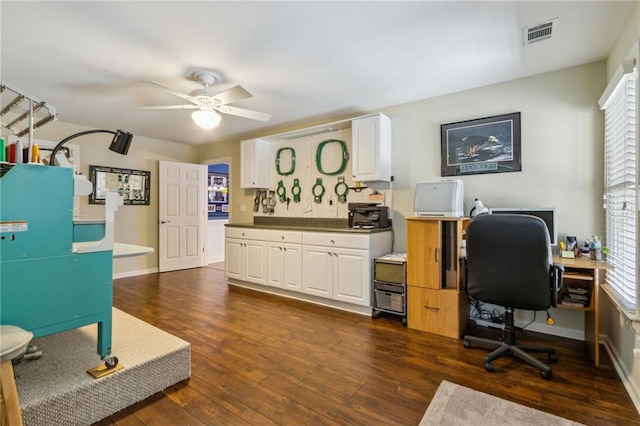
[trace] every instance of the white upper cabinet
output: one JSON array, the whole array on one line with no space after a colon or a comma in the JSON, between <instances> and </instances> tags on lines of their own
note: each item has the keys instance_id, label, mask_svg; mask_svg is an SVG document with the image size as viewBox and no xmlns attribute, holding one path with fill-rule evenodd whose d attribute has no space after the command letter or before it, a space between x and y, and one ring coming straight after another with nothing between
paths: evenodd
<instances>
[{"instance_id":1,"label":"white upper cabinet","mask_svg":"<svg viewBox=\"0 0 640 426\"><path fill-rule=\"evenodd\" d=\"M352 120L352 147L353 153L352 160L353 180L358 182L375 181L384 181L389 182L391 179L391 125L389 117L383 114L379 113L378 114Z\"/></svg>"},{"instance_id":2,"label":"white upper cabinet","mask_svg":"<svg viewBox=\"0 0 640 426\"><path fill-rule=\"evenodd\" d=\"M253 139L249 140L241 141L241 180L240 184L241 188L269 188L270 184L270 172L271 166L269 161L270 157L270 152L269 141L264 139Z\"/></svg>"}]
</instances>

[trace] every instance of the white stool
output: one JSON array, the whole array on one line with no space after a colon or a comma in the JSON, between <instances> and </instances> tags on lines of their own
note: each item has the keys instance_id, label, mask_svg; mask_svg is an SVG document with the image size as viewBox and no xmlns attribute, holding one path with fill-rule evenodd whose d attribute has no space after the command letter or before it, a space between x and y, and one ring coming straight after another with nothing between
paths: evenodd
<instances>
[{"instance_id":1,"label":"white stool","mask_svg":"<svg viewBox=\"0 0 640 426\"><path fill-rule=\"evenodd\" d=\"M2 426L23 426L14 374L11 360L24 354L29 343L33 337L32 333L16 326L10 325L0 325L0 417Z\"/></svg>"}]
</instances>

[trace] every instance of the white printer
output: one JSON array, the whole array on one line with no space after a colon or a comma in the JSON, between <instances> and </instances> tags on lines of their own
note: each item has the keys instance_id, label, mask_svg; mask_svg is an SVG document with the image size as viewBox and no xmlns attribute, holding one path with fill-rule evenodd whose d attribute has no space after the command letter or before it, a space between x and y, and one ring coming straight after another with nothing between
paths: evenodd
<instances>
[{"instance_id":1,"label":"white printer","mask_svg":"<svg viewBox=\"0 0 640 426\"><path fill-rule=\"evenodd\" d=\"M414 215L420 217L464 217L464 209L463 202L464 198L463 181L458 179L440 181L418 182L416 185L414 197Z\"/></svg>"}]
</instances>

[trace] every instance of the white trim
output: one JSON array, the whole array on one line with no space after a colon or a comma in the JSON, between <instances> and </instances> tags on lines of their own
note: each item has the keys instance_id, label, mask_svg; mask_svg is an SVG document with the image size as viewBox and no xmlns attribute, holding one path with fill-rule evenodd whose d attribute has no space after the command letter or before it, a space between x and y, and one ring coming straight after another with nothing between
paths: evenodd
<instances>
[{"instance_id":1,"label":"white trim","mask_svg":"<svg viewBox=\"0 0 640 426\"><path fill-rule=\"evenodd\" d=\"M318 297L311 295L287 290L276 287L269 287L238 280L231 278L227 278L227 283L226 284L258 291L263 293L267 293L320 305L359 314L367 315L371 315L372 311L372 307L351 304L340 301Z\"/></svg>"},{"instance_id":2,"label":"white trim","mask_svg":"<svg viewBox=\"0 0 640 426\"><path fill-rule=\"evenodd\" d=\"M605 109L614 92L618 86L624 75L632 73L634 71L635 63L635 59L631 58L622 62L620 66L616 70L613 76L609 82L605 90L601 96L598 102L600 109Z\"/></svg>"},{"instance_id":3,"label":"white trim","mask_svg":"<svg viewBox=\"0 0 640 426\"><path fill-rule=\"evenodd\" d=\"M124 272L115 274L116 273L113 274L112 279L117 279L130 277L155 273L158 273L159 271L158 267L154 267L156 268L152 268L141 270L137 270Z\"/></svg>"},{"instance_id":4,"label":"white trim","mask_svg":"<svg viewBox=\"0 0 640 426\"><path fill-rule=\"evenodd\" d=\"M636 383L631 378L632 376L626 367L620 355L617 351L613 343L607 335L601 335L600 339L608 353L613 365L629 395L637 411L640 413L640 389Z\"/></svg>"}]
</instances>

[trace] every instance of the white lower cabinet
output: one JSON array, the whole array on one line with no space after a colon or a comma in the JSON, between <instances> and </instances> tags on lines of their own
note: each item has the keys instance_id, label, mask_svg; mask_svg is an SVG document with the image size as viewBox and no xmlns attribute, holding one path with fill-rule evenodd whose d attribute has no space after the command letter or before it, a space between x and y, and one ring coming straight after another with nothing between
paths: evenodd
<instances>
[{"instance_id":1,"label":"white lower cabinet","mask_svg":"<svg viewBox=\"0 0 640 426\"><path fill-rule=\"evenodd\" d=\"M390 252L392 247L392 232L384 232L365 234L270 230L234 227L226 227L225 272L227 277L347 303L364 306L371 306L371 275L373 259ZM258 240L257 236L262 236L262 240Z\"/></svg>"},{"instance_id":2,"label":"white lower cabinet","mask_svg":"<svg viewBox=\"0 0 640 426\"><path fill-rule=\"evenodd\" d=\"M333 264L334 280L334 299L350 303L367 306L371 305L371 261L369 258L367 250L360 250L339 248L334 250Z\"/></svg>"},{"instance_id":3,"label":"white lower cabinet","mask_svg":"<svg viewBox=\"0 0 640 426\"><path fill-rule=\"evenodd\" d=\"M313 295L356 304L368 306L370 302L370 261L367 250L362 250L320 246L309 246L305 245L303 249L303 263L304 267L303 280L303 292Z\"/></svg>"},{"instance_id":4,"label":"white lower cabinet","mask_svg":"<svg viewBox=\"0 0 640 426\"><path fill-rule=\"evenodd\" d=\"M254 230L242 230L242 228L225 228L225 276L232 278L257 284L266 284L267 276L267 244L264 240L264 231Z\"/></svg>"},{"instance_id":5,"label":"white lower cabinet","mask_svg":"<svg viewBox=\"0 0 640 426\"><path fill-rule=\"evenodd\" d=\"M312 246L304 245L303 250L303 292L307 294L328 298L333 298L333 260L332 255L327 247L317 246Z\"/></svg>"},{"instance_id":6,"label":"white lower cabinet","mask_svg":"<svg viewBox=\"0 0 640 426\"><path fill-rule=\"evenodd\" d=\"M294 291L302 291L302 233L295 231L267 231L267 238L268 276L267 285Z\"/></svg>"}]
</instances>

